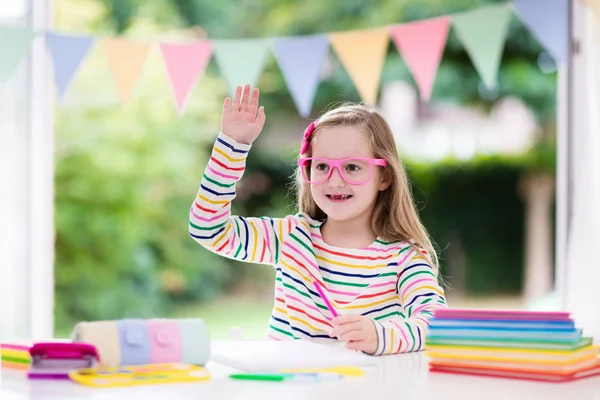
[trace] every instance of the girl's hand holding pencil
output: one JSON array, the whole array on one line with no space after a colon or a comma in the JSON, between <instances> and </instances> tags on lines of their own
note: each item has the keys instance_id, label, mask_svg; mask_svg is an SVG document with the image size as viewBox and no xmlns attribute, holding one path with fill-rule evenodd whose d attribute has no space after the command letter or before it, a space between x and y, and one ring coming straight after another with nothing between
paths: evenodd
<instances>
[{"instance_id":1,"label":"girl's hand holding pencil","mask_svg":"<svg viewBox=\"0 0 600 400\"><path fill-rule=\"evenodd\" d=\"M334 317L331 321L333 328L329 335L336 338L341 341L346 343L346 347L350 349L362 351L368 354L374 354L378 346L378 338L375 323L372 319L359 315L348 315L340 316L335 309L317 282L313 281L313 284L326 306Z\"/></svg>"},{"instance_id":2,"label":"girl's hand holding pencil","mask_svg":"<svg viewBox=\"0 0 600 400\"><path fill-rule=\"evenodd\" d=\"M368 354L374 354L378 346L378 338L375 323L372 319L361 315L350 314L348 315L338 316L330 321L333 326L330 336L335 337L339 340L346 343L348 349L358 350Z\"/></svg>"}]
</instances>

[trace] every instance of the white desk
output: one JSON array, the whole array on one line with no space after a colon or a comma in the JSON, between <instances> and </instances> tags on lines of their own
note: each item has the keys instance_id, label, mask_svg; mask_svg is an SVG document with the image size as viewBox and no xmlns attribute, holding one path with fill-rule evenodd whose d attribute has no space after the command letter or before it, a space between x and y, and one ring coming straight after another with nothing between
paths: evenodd
<instances>
[{"instance_id":1,"label":"white desk","mask_svg":"<svg viewBox=\"0 0 600 400\"><path fill-rule=\"evenodd\" d=\"M68 381L30 380L12 373L0 375L0 400L70 400L74 399L113 400L137 399L144 400L164 399L183 400L283 399L288 400L302 399L347 400L378 400L386 398L402 400L414 399L419 400L469 400L567 399L582 400L600 400L600 376L570 383L546 383L434 373L428 371L427 358L423 352L393 356L378 357L376 369L368 369L365 377L317 383L296 383L241 381L228 379L227 374L235 371L213 362L207 365L213 376L210 381L195 383L154 385L139 387L102 389L90 388Z\"/></svg>"}]
</instances>

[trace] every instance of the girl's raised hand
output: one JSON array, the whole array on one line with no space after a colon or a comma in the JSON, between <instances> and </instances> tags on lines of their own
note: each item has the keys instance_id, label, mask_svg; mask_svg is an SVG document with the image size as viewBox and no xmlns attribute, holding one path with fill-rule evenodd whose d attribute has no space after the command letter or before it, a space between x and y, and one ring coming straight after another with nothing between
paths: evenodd
<instances>
[{"instance_id":1,"label":"girl's raised hand","mask_svg":"<svg viewBox=\"0 0 600 400\"><path fill-rule=\"evenodd\" d=\"M259 89L255 88L251 91L250 85L245 85L242 92L242 86L237 86L232 103L230 98L226 96L223 106L223 111L221 129L223 133L240 143L247 144L251 144L257 137L263 128L266 118L263 106L258 107L259 93Z\"/></svg>"}]
</instances>

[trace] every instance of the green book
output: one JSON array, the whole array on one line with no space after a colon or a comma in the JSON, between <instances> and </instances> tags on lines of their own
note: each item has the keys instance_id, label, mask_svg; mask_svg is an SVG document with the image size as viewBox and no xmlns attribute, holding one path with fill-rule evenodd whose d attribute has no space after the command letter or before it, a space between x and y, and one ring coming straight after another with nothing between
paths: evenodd
<instances>
[{"instance_id":1,"label":"green book","mask_svg":"<svg viewBox=\"0 0 600 400\"><path fill-rule=\"evenodd\" d=\"M453 338L427 339L427 344L449 346L470 346L494 348L510 348L529 349L552 350L574 351L590 345L592 342L592 337L581 337L578 341L574 342L527 341L513 340L509 339L501 340L472 339L470 338Z\"/></svg>"},{"instance_id":2,"label":"green book","mask_svg":"<svg viewBox=\"0 0 600 400\"><path fill-rule=\"evenodd\" d=\"M10 356L6 356L2 355L0 359L3 362L21 363L24 364L30 364L30 360L29 359L14 357Z\"/></svg>"}]
</instances>

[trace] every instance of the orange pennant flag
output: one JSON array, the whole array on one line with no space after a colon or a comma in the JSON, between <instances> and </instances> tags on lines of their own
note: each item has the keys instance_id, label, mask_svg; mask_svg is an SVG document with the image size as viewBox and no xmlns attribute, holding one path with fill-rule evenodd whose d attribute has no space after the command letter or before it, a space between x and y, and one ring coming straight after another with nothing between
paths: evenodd
<instances>
[{"instance_id":1,"label":"orange pennant flag","mask_svg":"<svg viewBox=\"0 0 600 400\"><path fill-rule=\"evenodd\" d=\"M116 83L121 103L124 104L130 99L151 47L149 43L138 42L130 40L117 38L102 38L101 45L107 57L110 68Z\"/></svg>"},{"instance_id":2,"label":"orange pennant flag","mask_svg":"<svg viewBox=\"0 0 600 400\"><path fill-rule=\"evenodd\" d=\"M389 33L388 28L373 29L331 34L329 36L331 45L353 81L361 97L366 104L374 105L376 103L381 74L389 43Z\"/></svg>"},{"instance_id":3,"label":"orange pennant flag","mask_svg":"<svg viewBox=\"0 0 600 400\"><path fill-rule=\"evenodd\" d=\"M583 2L586 6L590 8L592 12L594 17L597 34L596 40L600 42L600 0L583 0Z\"/></svg>"}]
</instances>

